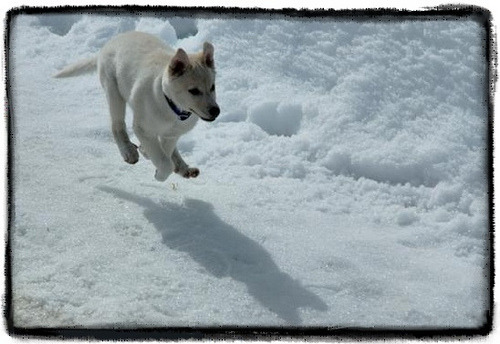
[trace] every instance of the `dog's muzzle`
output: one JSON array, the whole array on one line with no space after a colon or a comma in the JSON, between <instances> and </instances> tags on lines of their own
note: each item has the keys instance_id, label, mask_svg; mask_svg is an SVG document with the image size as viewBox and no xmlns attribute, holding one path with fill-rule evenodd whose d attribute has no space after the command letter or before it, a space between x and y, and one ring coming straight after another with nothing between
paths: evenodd
<instances>
[{"instance_id":1,"label":"dog's muzzle","mask_svg":"<svg viewBox=\"0 0 500 344\"><path fill-rule=\"evenodd\" d=\"M220 113L220 109L218 106L214 106L209 109L209 113L210 117L206 118L208 117L198 116L203 120L209 122L211 122L215 120L218 116Z\"/></svg>"}]
</instances>

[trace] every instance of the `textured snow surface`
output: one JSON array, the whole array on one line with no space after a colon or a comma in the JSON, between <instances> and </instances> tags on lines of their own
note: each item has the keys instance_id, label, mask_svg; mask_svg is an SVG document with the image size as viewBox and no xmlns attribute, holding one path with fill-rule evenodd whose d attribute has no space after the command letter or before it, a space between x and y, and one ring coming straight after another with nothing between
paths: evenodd
<instances>
[{"instance_id":1,"label":"textured snow surface","mask_svg":"<svg viewBox=\"0 0 500 344\"><path fill-rule=\"evenodd\" d=\"M262 326L445 327L476 327L484 324L487 307L488 246L487 125L485 40L482 26L466 18L456 20L402 21L203 19L136 16L60 15L20 15L13 22L9 69L13 118L14 223L12 231L14 325L23 327ZM207 40L215 45L218 102L223 112L215 123L199 122L195 129L180 140L178 148L188 163L201 169L199 178L186 180L174 174L164 183L156 182L152 163L142 158L134 167L124 163L112 138L105 99L96 75L54 80L51 76L64 66L96 53L114 34L135 29L153 33L170 44L194 52Z\"/></svg>"}]
</instances>

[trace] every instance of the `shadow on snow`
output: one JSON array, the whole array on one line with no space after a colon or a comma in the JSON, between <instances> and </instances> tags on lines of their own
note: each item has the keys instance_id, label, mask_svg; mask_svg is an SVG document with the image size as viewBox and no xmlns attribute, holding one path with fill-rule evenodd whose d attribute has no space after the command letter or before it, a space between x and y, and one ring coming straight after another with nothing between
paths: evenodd
<instances>
[{"instance_id":1,"label":"shadow on snow","mask_svg":"<svg viewBox=\"0 0 500 344\"><path fill-rule=\"evenodd\" d=\"M237 229L221 220L214 211L211 204L199 200L187 199L182 206L170 203L163 205L159 205L147 198L129 193L115 188L100 186L100 190L110 193L120 198L137 204L144 208L144 214L147 220L154 225L161 234L165 245L172 249L184 252L190 255L192 259L202 266L212 275L219 278L228 276L246 285L250 295L264 307L270 310L293 326L302 323L297 310L301 307L308 307L325 312L329 308L319 297L306 289L288 275L280 270L268 252L256 242L240 233Z\"/></svg>"}]
</instances>

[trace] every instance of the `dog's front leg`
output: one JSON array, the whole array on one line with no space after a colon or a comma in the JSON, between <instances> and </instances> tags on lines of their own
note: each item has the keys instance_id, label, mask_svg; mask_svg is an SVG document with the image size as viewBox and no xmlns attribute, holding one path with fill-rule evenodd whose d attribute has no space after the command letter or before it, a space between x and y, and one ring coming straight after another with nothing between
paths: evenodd
<instances>
[{"instance_id":1,"label":"dog's front leg","mask_svg":"<svg viewBox=\"0 0 500 344\"><path fill-rule=\"evenodd\" d=\"M196 178L199 174L199 170L196 168L190 168L184 161L180 155L176 147L176 144L179 138L175 137L160 137L160 143L164 153L166 155L171 157L174 167L174 172L175 172L181 175L185 178Z\"/></svg>"},{"instance_id":2,"label":"dog's front leg","mask_svg":"<svg viewBox=\"0 0 500 344\"><path fill-rule=\"evenodd\" d=\"M175 167L174 172L178 173L179 174L185 178L196 178L199 174L199 169L190 167L186 164L179 153L177 148L175 148L172 154L172 160L174 164Z\"/></svg>"},{"instance_id":3,"label":"dog's front leg","mask_svg":"<svg viewBox=\"0 0 500 344\"><path fill-rule=\"evenodd\" d=\"M152 161L156 168L155 178L159 181L165 181L168 177L173 171L174 165L169 155L165 154L160 143L160 139L156 136L152 136L147 134L140 126L136 125L134 127L134 131L141 144L141 149L147 154L148 158Z\"/></svg>"}]
</instances>

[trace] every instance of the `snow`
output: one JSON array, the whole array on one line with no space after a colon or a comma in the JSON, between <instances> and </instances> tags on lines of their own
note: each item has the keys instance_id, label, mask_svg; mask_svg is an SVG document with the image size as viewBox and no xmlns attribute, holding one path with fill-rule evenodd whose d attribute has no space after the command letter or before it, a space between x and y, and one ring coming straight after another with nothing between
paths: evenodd
<instances>
[{"instance_id":1,"label":"snow","mask_svg":"<svg viewBox=\"0 0 500 344\"><path fill-rule=\"evenodd\" d=\"M473 328L483 325L488 307L489 218L488 213L486 67L483 27L471 19L390 22L338 20L200 19L113 15L53 15L20 15L14 19L9 66L13 111L14 222L11 229L14 324L20 327L42 327L297 326L421 328ZM199 178L187 180L175 175L162 184L155 180L153 164L142 158L134 167L123 163L111 134L105 98L95 74L67 79L50 78L61 67L93 54L114 34L133 29L154 33L173 46L197 52L206 39L214 43L220 116L214 123L201 123L180 141L178 147L187 162L201 169Z\"/></svg>"},{"instance_id":2,"label":"snow","mask_svg":"<svg viewBox=\"0 0 500 344\"><path fill-rule=\"evenodd\" d=\"M249 109L249 121L257 125L270 135L280 135L291 136L297 133L300 128L301 120L303 115L301 107L299 104L295 104L268 102L270 103L263 103Z\"/></svg>"}]
</instances>

